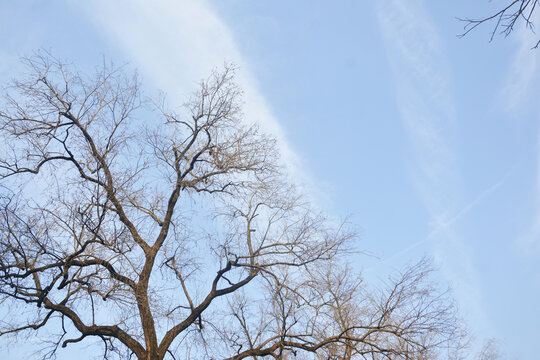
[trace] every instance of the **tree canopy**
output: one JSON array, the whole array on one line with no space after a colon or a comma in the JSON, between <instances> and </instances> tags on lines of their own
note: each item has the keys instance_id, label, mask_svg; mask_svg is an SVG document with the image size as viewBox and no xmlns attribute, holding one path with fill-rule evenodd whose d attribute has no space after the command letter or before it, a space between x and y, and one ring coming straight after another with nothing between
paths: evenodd
<instances>
[{"instance_id":1,"label":"tree canopy","mask_svg":"<svg viewBox=\"0 0 540 360\"><path fill-rule=\"evenodd\" d=\"M104 358L172 359L187 358L241 359L245 358L382 359L412 359L459 358L461 329L451 297L429 282L429 265L425 260L394 275L383 286L370 287L345 262L355 232L318 211L284 174L275 141L241 114L241 89L235 84L233 66L212 73L182 107L172 111L163 101L149 102L141 95L139 78L107 64L88 77L45 52L24 60L28 73L6 87L0 109L0 132L3 140L0 162L0 291L2 308L9 312L0 334L31 334L45 330L54 335L52 343L43 343L43 357L52 356L63 346L95 340L102 343Z\"/></svg>"}]
</instances>

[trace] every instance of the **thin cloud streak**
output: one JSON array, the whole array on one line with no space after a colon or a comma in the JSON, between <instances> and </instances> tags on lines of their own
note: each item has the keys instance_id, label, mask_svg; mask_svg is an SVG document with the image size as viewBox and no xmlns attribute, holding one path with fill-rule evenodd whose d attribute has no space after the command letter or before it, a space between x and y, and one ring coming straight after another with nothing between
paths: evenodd
<instances>
[{"instance_id":1,"label":"thin cloud streak","mask_svg":"<svg viewBox=\"0 0 540 360\"><path fill-rule=\"evenodd\" d=\"M429 237L435 236L438 233L450 227L457 222L468 213L476 206L484 200L504 183L513 171L515 167L512 167L501 179L483 191L471 201L460 209L456 214L448 219L449 220L442 221L437 224L437 228L430 233Z\"/></svg>"},{"instance_id":2,"label":"thin cloud streak","mask_svg":"<svg viewBox=\"0 0 540 360\"><path fill-rule=\"evenodd\" d=\"M540 58L537 52L531 49L531 44L536 44L538 34L531 31L526 26L522 26L516 30L518 50L509 69L505 84L499 96L503 105L503 109L513 114L520 113L521 107L526 108L528 104L537 102L537 96L539 88L538 84L539 78ZM533 216L533 220L527 229L520 235L516 241L517 246L523 254L531 255L532 254L536 255L540 254L540 106L536 105L536 120L538 124L538 130L536 150L536 186L533 190L535 198L535 212ZM536 12L533 21L535 23L540 23L540 13Z\"/></svg>"},{"instance_id":3,"label":"thin cloud streak","mask_svg":"<svg viewBox=\"0 0 540 360\"><path fill-rule=\"evenodd\" d=\"M519 48L514 58L504 86L499 96L506 111L512 112L516 110L527 102L532 100L530 97L537 94L533 91L534 87L537 83L538 68L539 66L537 53L531 50L531 44L535 44L537 40L537 34L524 26L517 29L517 40ZM533 20L534 24L540 22L540 14L536 12Z\"/></svg>"},{"instance_id":4,"label":"thin cloud streak","mask_svg":"<svg viewBox=\"0 0 540 360\"><path fill-rule=\"evenodd\" d=\"M382 264L391 263L393 260L398 259L409 252L434 239L438 235L446 231L485 199L502 185L513 171L513 167L497 182L483 191L453 216L446 221L442 221L435 225L435 229L431 231L425 239L418 241L391 255L385 258L378 266ZM370 267L364 271L370 271L376 268L376 267Z\"/></svg>"},{"instance_id":5,"label":"thin cloud streak","mask_svg":"<svg viewBox=\"0 0 540 360\"><path fill-rule=\"evenodd\" d=\"M468 212L467 206L460 210L459 206L462 195L460 173L457 159L452 146L452 140L456 131L454 102L449 89L451 76L444 52L437 31L421 1L405 1L393 0L380 5L377 13L389 61L394 73L394 78L397 91L397 102L414 151L416 165L413 170L413 176L421 196L432 219L432 233L425 239L411 245L397 254L402 254L430 241L434 247L434 255L448 279L457 285L456 294L462 304L480 325L484 329L488 327L478 280L470 248L450 226L440 227L450 219L454 221ZM437 237L429 236L436 231Z\"/></svg>"},{"instance_id":6,"label":"thin cloud streak","mask_svg":"<svg viewBox=\"0 0 540 360\"><path fill-rule=\"evenodd\" d=\"M141 1L109 1L99 0L86 7L96 25L111 42L119 45L121 49L147 80L151 81L155 87L166 91L168 98L175 102L186 99L202 78L206 78L212 70L222 68L225 61L238 65L237 81L244 92L244 100L243 112L248 121L257 123L263 131L275 137L279 147L282 159L290 174L301 185L306 185L310 191L315 189L313 183L302 169L300 160L288 144L286 137L278 121L272 114L262 94L258 91L256 82L236 45L233 34L208 3L202 0L194 1L185 0L181 1L165 0L157 2Z\"/></svg>"},{"instance_id":7,"label":"thin cloud streak","mask_svg":"<svg viewBox=\"0 0 540 360\"><path fill-rule=\"evenodd\" d=\"M393 0L379 7L378 16L385 42L388 58L394 73L398 104L402 114L405 127L414 150L420 174L416 179L422 196L431 215L436 217L443 216L455 206L454 202L458 198L453 194L458 186L460 179L456 171L456 160L448 140L453 136L455 112L452 99L449 93L449 77L445 58L434 26L428 21L429 17L419 1L407 2ZM441 196L448 193L446 199Z\"/></svg>"}]
</instances>

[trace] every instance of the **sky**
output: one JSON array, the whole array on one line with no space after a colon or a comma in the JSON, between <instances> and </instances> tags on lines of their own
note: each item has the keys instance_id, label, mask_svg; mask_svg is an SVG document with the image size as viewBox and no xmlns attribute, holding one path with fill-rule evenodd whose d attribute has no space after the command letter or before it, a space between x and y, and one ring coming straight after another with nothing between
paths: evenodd
<instances>
[{"instance_id":1,"label":"sky","mask_svg":"<svg viewBox=\"0 0 540 360\"><path fill-rule=\"evenodd\" d=\"M85 72L106 59L139 71L149 95L163 89L171 102L181 103L212 70L231 62L238 66L238 82L244 90L244 116L277 138L284 163L293 178L325 212L336 218L348 217L360 233L355 247L363 251L349 261L371 281L381 280L390 272L427 255L438 267L437 281L450 286L469 329L476 339L473 347L479 347L485 339L497 338L509 359L532 359L538 356L535 345L540 337L540 170L540 106L538 101L540 50L530 50L538 39L529 30L519 27L507 38L497 37L489 43L491 25L482 26L462 39L457 37L464 27L455 17L479 17L492 11L500 2L458 0L449 2L420 0L257 1L248 0L146 1L0 1L0 80L2 84L19 74L19 58L38 49L51 50L58 58L69 59ZM20 356L15 344L10 344L12 356Z\"/></svg>"}]
</instances>

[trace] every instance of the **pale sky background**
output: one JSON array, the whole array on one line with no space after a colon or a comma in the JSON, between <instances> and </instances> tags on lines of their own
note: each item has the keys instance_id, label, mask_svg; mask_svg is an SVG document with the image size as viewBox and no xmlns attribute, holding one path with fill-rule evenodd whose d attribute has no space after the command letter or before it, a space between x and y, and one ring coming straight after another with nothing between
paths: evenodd
<instances>
[{"instance_id":1,"label":"pale sky background","mask_svg":"<svg viewBox=\"0 0 540 360\"><path fill-rule=\"evenodd\" d=\"M538 359L537 343L540 338L540 124L539 78L540 50L529 50L537 42L534 35L519 28L507 39L499 37L489 44L490 24L461 39L456 38L463 25L454 18L483 16L503 2L473 1L370 0L364 1L256 1L252 0L200 1L4 1L0 1L0 79L2 83L17 75L18 58L42 47L88 71L105 58L138 70L150 95L158 89L166 90L170 102L182 103L199 81L226 61L239 65L239 83L245 90L245 116L276 136L288 168L318 205L333 217L349 216L361 233L356 246L367 253L351 260L372 282L427 254L439 268L437 280L450 285L477 346L486 338L497 337L509 359ZM22 359L21 343L8 345L10 358ZM70 359L85 349L60 350L58 359Z\"/></svg>"}]
</instances>

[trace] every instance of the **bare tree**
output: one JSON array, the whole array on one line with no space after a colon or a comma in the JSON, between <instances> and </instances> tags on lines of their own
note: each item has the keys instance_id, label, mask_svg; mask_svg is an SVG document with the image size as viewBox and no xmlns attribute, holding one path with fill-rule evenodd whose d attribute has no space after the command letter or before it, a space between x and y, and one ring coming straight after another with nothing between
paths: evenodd
<instances>
[{"instance_id":1,"label":"bare tree","mask_svg":"<svg viewBox=\"0 0 540 360\"><path fill-rule=\"evenodd\" d=\"M478 18L458 18L465 23L464 32L458 36L463 37L482 24L487 23L494 23L493 29L491 33L490 42L498 33L507 36L520 24L524 23L527 28L534 32L535 28L533 20L533 16L540 5L540 0L510 0L512 1L507 1L505 5L486 17ZM540 45L540 40L533 46L536 48Z\"/></svg>"},{"instance_id":2,"label":"bare tree","mask_svg":"<svg viewBox=\"0 0 540 360\"><path fill-rule=\"evenodd\" d=\"M476 360L500 360L504 358L500 349L500 344L498 340L494 338L490 338L485 341L480 352L476 356Z\"/></svg>"},{"instance_id":3,"label":"bare tree","mask_svg":"<svg viewBox=\"0 0 540 360\"><path fill-rule=\"evenodd\" d=\"M241 119L240 91L233 81L234 70L230 66L208 78L183 108L172 112L163 104L152 110L142 99L137 78L105 64L91 77L82 76L48 54L40 53L25 60L29 74L7 87L0 113L0 128L3 142L0 163L0 290L2 307L17 315L2 323L1 335L49 330L55 337L42 356L54 357L59 347L93 339L103 342L103 358L135 358L149 360L169 358L221 358L416 359L438 356L453 343L458 330L454 307L447 295L430 286L424 261L389 280L386 287L371 290L339 261L355 233L316 212L281 173L275 141Z\"/></svg>"}]
</instances>

